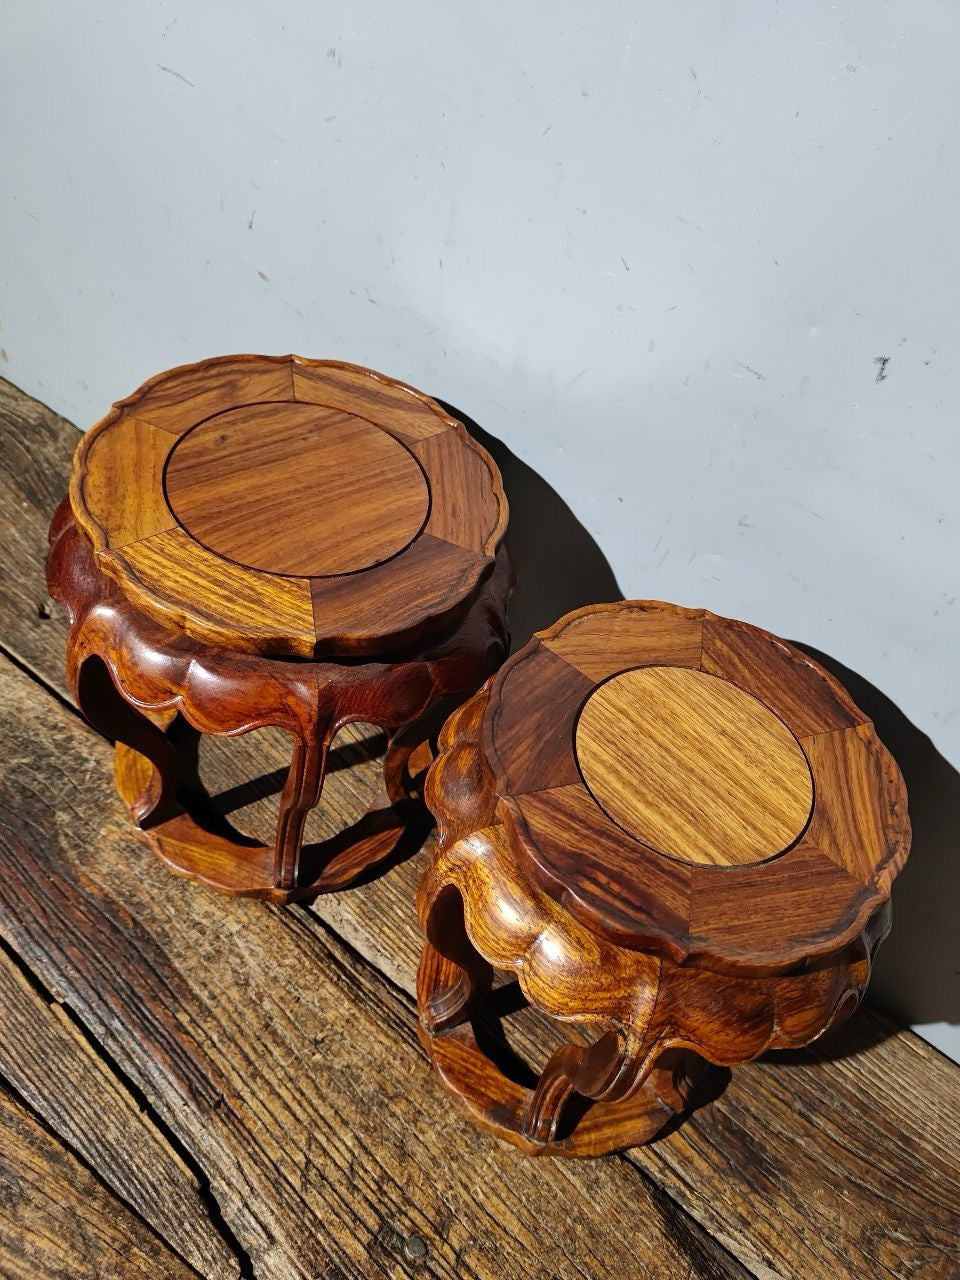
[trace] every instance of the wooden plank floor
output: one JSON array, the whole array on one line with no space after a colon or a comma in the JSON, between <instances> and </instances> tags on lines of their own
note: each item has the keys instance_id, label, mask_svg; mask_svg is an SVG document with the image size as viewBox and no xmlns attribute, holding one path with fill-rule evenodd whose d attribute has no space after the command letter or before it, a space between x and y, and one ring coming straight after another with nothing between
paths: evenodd
<instances>
[{"instance_id":1,"label":"wooden plank floor","mask_svg":"<svg viewBox=\"0 0 960 1280\"><path fill-rule=\"evenodd\" d=\"M62 684L64 624L46 597L42 577L46 523L65 486L76 430L10 385L0 383L0 1205L0 1277L325 1277L518 1277L939 1277L960 1277L960 1070L915 1036L867 1009L816 1050L770 1057L736 1071L721 1098L655 1145L592 1163L527 1159L473 1130L441 1093L416 1043L412 990L419 943L411 902L426 850L361 888L288 909L224 899L174 878L133 838L112 787L111 751L78 717ZM283 738L265 733L204 745L200 772L222 811L255 834L266 831L282 778ZM375 739L346 732L321 810L312 820L317 835L360 813L376 783ZM523 1010L506 1027L511 1045L535 1062L548 1052L548 1030Z\"/></svg>"}]
</instances>

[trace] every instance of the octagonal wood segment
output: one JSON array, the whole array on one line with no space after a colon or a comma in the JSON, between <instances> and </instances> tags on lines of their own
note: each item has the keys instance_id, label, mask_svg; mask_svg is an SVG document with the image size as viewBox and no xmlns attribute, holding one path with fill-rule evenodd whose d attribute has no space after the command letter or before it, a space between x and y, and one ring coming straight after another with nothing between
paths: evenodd
<instances>
[{"instance_id":1,"label":"octagonal wood segment","mask_svg":"<svg viewBox=\"0 0 960 1280\"><path fill-rule=\"evenodd\" d=\"M770 972L832 953L854 940L889 896L890 884L908 855L910 828L900 772L868 720L837 681L805 654L759 628L699 611L647 600L580 609L539 635L507 662L493 682L480 737L509 841L528 877L591 929L617 943L712 967ZM647 769L638 777L622 764L643 757L639 746L627 744L633 715L628 695L618 724L614 697L591 726L593 761L603 763L606 813L587 784L596 782L577 755L577 724L599 687L620 673L653 666L715 677L724 695L715 699L713 761L704 758L711 705L700 698L696 734L676 719L677 707L664 708L662 760L683 761L675 740L687 736L688 759L683 780ZM730 759L749 760L751 751L769 750L775 738L780 752L758 792L757 778L742 777L741 794L755 809L752 848L744 843L744 815L709 811L720 802L732 805L737 800L736 775L724 772ZM742 694L762 705L744 719L730 712ZM754 734L746 748L736 735Z\"/></svg>"},{"instance_id":2,"label":"octagonal wood segment","mask_svg":"<svg viewBox=\"0 0 960 1280\"><path fill-rule=\"evenodd\" d=\"M281 656L371 655L390 652L460 619L491 569L506 528L507 507L498 470L484 449L434 401L412 388L361 367L296 357L229 356L174 369L146 382L85 435L76 451L70 494L75 519L94 547L100 569L112 577L136 607L204 642L242 651Z\"/></svg>"}]
</instances>

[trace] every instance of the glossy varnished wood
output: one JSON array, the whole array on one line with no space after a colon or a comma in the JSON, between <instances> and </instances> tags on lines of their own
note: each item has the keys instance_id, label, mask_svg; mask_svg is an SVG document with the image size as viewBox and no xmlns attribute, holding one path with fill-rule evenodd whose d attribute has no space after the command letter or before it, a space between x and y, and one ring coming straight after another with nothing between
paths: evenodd
<instances>
[{"instance_id":1,"label":"glossy varnished wood","mask_svg":"<svg viewBox=\"0 0 960 1280\"><path fill-rule=\"evenodd\" d=\"M592 1155L649 1139L703 1097L711 1082L703 1064L727 1068L771 1049L804 1046L849 1016L867 987L874 950L889 929L889 885L910 847L905 794L896 768L867 721L822 671L776 638L740 624L652 601L583 609L534 639L446 723L424 793L439 825L440 843L421 885L418 903L426 939L418 982L421 1036L444 1083L482 1124L530 1153ZM530 1089L506 1077L469 1028L487 996L492 969L512 970L530 1003L582 1037L556 1050ZM765 692L766 705L733 681L699 670L700 640L706 622L727 647L725 665L735 675L743 638L756 665L768 651L776 679L793 680L781 699L774 676L752 668L750 685ZM780 704L808 731L815 722L810 707L824 706L826 728L799 741L776 713ZM563 762L571 758L584 776L571 781ZM836 729L834 710L841 709L847 727ZM567 1114L575 1094L581 1110Z\"/></svg>"},{"instance_id":2,"label":"glossy varnished wood","mask_svg":"<svg viewBox=\"0 0 960 1280\"><path fill-rule=\"evenodd\" d=\"M168 458L165 476L167 501L179 522L199 543L232 562L269 573L309 578L357 572L381 563L406 548L421 531L431 502L425 474L406 447L387 432L357 416L319 406L291 403L244 406L210 418L180 438Z\"/></svg>"},{"instance_id":3,"label":"glossy varnished wood","mask_svg":"<svg viewBox=\"0 0 960 1280\"><path fill-rule=\"evenodd\" d=\"M47 586L71 617L67 662L70 690L92 723L117 743L116 783L143 837L176 872L222 891L283 901L343 886L394 851L410 809L407 760L429 739L433 706L469 695L500 662L506 649L506 604L513 581L502 542L508 516L498 471L462 426L421 393L358 366L238 355L169 371L121 402L79 443L69 494L51 523ZM185 771L169 732L174 712L202 733L236 735L269 725L287 730L293 747L272 844L243 841L205 827L182 804ZM383 790L353 829L318 847L303 848L306 818L321 797L330 743L342 726L360 719L390 731Z\"/></svg>"},{"instance_id":4,"label":"glossy varnished wood","mask_svg":"<svg viewBox=\"0 0 960 1280\"><path fill-rule=\"evenodd\" d=\"M224 892L284 901L342 887L393 851L409 819L404 762L430 735L429 712L438 700L465 696L502 660L506 643L505 609L513 579L505 551L499 554L496 569L483 583L460 625L419 649L384 663L303 662L211 648L140 613L112 580L100 572L89 544L76 526L66 501L53 517L47 569L49 590L65 605L72 623L67 646L68 685L88 719L117 745L116 783L143 837L174 871ZM285 729L292 739L292 757L281 797L274 844L252 844L205 829L181 804L182 762L173 740L145 711L177 713L202 734L243 734L268 725ZM385 789L350 832L303 850L304 823L321 796L330 743L342 725L358 720L378 725L392 732L385 763Z\"/></svg>"},{"instance_id":5,"label":"glossy varnished wood","mask_svg":"<svg viewBox=\"0 0 960 1280\"><path fill-rule=\"evenodd\" d=\"M589 697L578 718L575 747L577 762L592 797L626 832L657 851L690 862L722 866L748 864L774 856L802 834L813 803L811 772L798 742L782 722L758 700L727 681L684 668L657 666L630 669L604 682Z\"/></svg>"},{"instance_id":6,"label":"glossy varnished wood","mask_svg":"<svg viewBox=\"0 0 960 1280\"><path fill-rule=\"evenodd\" d=\"M482 731L483 751L496 778L507 830L532 879L587 925L624 945L657 949L680 963L687 959L748 971L808 963L855 939L888 896L890 881L907 857L910 830L900 773L866 718L836 681L804 654L758 627L659 602L634 601L587 608L562 619L509 660L493 685ZM779 829L796 838L755 876L748 865L723 866L716 841L711 865L681 864L626 831L595 802L577 766L575 732L569 730L595 689L624 670L654 666L709 675L758 700L796 738L809 766L814 801L805 830L800 814L806 789L798 770L788 820ZM816 911L781 912L776 905L795 896L818 903ZM729 727L723 714L713 716L719 744ZM739 888L760 885L749 911ZM611 646L604 647L604 626L611 627ZM526 737L527 723L540 724L536 734ZM870 766L857 777L857 759ZM838 752L835 734L849 745ZM842 836L826 822L842 823ZM692 805L695 797L691 790L682 803Z\"/></svg>"},{"instance_id":7,"label":"glossy varnished wood","mask_svg":"<svg viewBox=\"0 0 960 1280\"><path fill-rule=\"evenodd\" d=\"M32 1002L15 1011L21 983L4 989L9 1065L21 1053L24 1070L12 1081L52 1152L77 1152L115 1223L132 1206L141 1230L162 1239L203 1276L289 1280L338 1271L352 1280L402 1271L411 1265L403 1253L412 1232L426 1244L425 1267L440 1277L802 1276L805 1280L862 1280L865 1275L952 1280L960 1264L959 1067L869 1006L823 1043L737 1068L724 1093L664 1138L619 1157L587 1164L518 1160L451 1107L415 1049L411 1004L422 937L412 905L431 847L348 893L322 895L304 910L222 899L174 883L137 848L118 802L103 794L110 750L67 709L61 612L45 601L41 571L47 527L68 475L75 427L0 380L0 512L8 535L0 544L0 617L5 645L21 668L1 660L0 723L7 771L0 784L0 934L31 982ZM65 1195L59 1157L39 1162L27 1177L9 1124L0 1181L0 1273L102 1278L104 1258L86 1220L96 1212L91 1195ZM271 776L287 764L285 735L271 730L234 739L206 739L205 776L211 794L237 795L237 777ZM316 818L319 834L334 834L361 814L382 785L380 763L351 748L352 767L331 773ZM557 1036L533 1008L502 1019L510 1045L535 1064L547 1061ZM270 797L233 812L268 836ZM85 1040L96 1078L51 1042ZM108 1097L106 1122L89 1134L89 1099ZM215 1264L216 1237L234 1233L234 1263ZM192 1178L208 1190L170 1226ZM167 1147L166 1159L145 1153L143 1124ZM935 855L926 822L917 852L926 861ZM218 1090L211 1096L201 1078L215 1070ZM117 868L136 862L138 875L118 877ZM56 1235L42 1233L54 1205ZM375 1208L368 1171L377 1170Z\"/></svg>"},{"instance_id":8,"label":"glossy varnished wood","mask_svg":"<svg viewBox=\"0 0 960 1280\"><path fill-rule=\"evenodd\" d=\"M490 574L507 525L507 508L499 473L486 451L434 401L403 384L357 366L287 357L232 356L171 370L144 384L87 433L77 448L70 491L74 518L93 546L100 570L114 579L138 610L201 641L237 651L301 657L366 656L388 652L461 619L483 579Z\"/></svg>"}]
</instances>

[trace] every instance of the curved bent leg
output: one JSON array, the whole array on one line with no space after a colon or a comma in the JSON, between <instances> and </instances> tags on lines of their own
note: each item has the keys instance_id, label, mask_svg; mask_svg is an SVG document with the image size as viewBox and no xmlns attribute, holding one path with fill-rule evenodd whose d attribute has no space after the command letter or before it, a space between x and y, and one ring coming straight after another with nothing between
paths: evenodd
<instances>
[{"instance_id":1,"label":"curved bent leg","mask_svg":"<svg viewBox=\"0 0 960 1280\"><path fill-rule=\"evenodd\" d=\"M441 890L430 904L424 926L427 941L423 963L438 959L449 962L444 968L454 967L457 972L453 984L446 986L430 998L422 1012L423 1023L431 1033L447 1030L461 1022L480 999L489 991L493 978L493 967L476 951L466 932L463 914L463 902L459 891L449 884Z\"/></svg>"},{"instance_id":2,"label":"curved bent leg","mask_svg":"<svg viewBox=\"0 0 960 1280\"><path fill-rule=\"evenodd\" d=\"M611 1030L591 1045L566 1044L556 1050L546 1064L527 1107L523 1123L524 1134L530 1141L544 1143L553 1141L564 1106L574 1092L593 1099L613 1100L621 1095L629 1080L629 1048L615 1030Z\"/></svg>"},{"instance_id":3,"label":"curved bent leg","mask_svg":"<svg viewBox=\"0 0 960 1280\"><path fill-rule=\"evenodd\" d=\"M431 726L422 720L401 728L390 735L383 763L384 783L389 800L396 806L419 794L422 789L422 777L433 758L431 743Z\"/></svg>"},{"instance_id":4,"label":"curved bent leg","mask_svg":"<svg viewBox=\"0 0 960 1280\"><path fill-rule=\"evenodd\" d=\"M327 734L317 734L311 741L295 738L292 760L281 796L276 835L275 888L290 889L297 885L306 817L319 801L326 769L327 745Z\"/></svg>"},{"instance_id":5,"label":"curved bent leg","mask_svg":"<svg viewBox=\"0 0 960 1280\"><path fill-rule=\"evenodd\" d=\"M180 811L176 798L181 780L181 761L167 735L127 701L115 684L104 661L95 655L84 660L76 675L75 690L80 710L91 725L111 741L123 743L146 758L153 767L150 783L132 807L134 820L142 830L160 824Z\"/></svg>"}]
</instances>

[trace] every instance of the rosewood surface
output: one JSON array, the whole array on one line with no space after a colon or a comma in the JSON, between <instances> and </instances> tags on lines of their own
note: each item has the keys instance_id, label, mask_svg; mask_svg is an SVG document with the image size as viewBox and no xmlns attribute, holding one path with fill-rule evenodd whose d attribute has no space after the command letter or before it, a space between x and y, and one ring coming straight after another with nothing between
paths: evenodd
<instances>
[{"instance_id":1,"label":"rosewood surface","mask_svg":"<svg viewBox=\"0 0 960 1280\"><path fill-rule=\"evenodd\" d=\"M910 830L903 779L863 713L821 668L774 636L739 623L658 602L628 601L582 609L535 638L446 723L424 793L440 827L438 848L420 889L419 908L426 936L418 984L422 1038L444 1083L486 1127L531 1153L589 1155L648 1140L713 1087L705 1064L726 1068L772 1049L804 1046L849 1016L866 989L874 950L889 929L889 887L909 852ZM471 1023L492 988L495 969L514 972L527 1000L579 1035L556 1049L531 1089L511 1080L482 1049ZM735 681L703 670L704 634L724 646ZM743 643L750 649L749 680L739 660Z\"/></svg>"},{"instance_id":2,"label":"rosewood surface","mask_svg":"<svg viewBox=\"0 0 960 1280\"><path fill-rule=\"evenodd\" d=\"M366 370L340 364L244 356L214 360L162 374L116 406L77 446L70 492L51 521L47 587L71 617L66 659L69 688L89 720L117 745L116 784L144 838L175 871L223 891L281 901L342 887L393 852L410 819L409 807L441 710L468 695L498 666L506 651L506 604L513 581L502 540L507 510L496 466L458 423L418 392ZM275 837L269 845L217 830L188 808L182 722L201 733L236 735L272 725L290 734L292 755L280 801ZM349 831L303 848L306 818L321 796L330 744L345 723L368 722L389 731L382 791Z\"/></svg>"},{"instance_id":3,"label":"rosewood surface","mask_svg":"<svg viewBox=\"0 0 960 1280\"><path fill-rule=\"evenodd\" d=\"M366 1280L410 1274L476 1280L605 1277L854 1280L883 1275L953 1280L960 1270L960 1067L865 1003L827 1040L791 1053L767 1055L736 1070L723 1093L662 1139L601 1161L526 1160L480 1132L444 1095L416 1042L413 996L422 938L412 903L433 844L357 888L284 907L206 893L174 878L133 840L122 802L103 787L112 752L76 713L63 676L65 624L42 586L47 526L66 484L77 433L72 425L0 379L0 635L0 942L14 971L0 1001L0 1087L19 1117L0 1128L0 1274L14 1278L178 1275L265 1280ZM282 732L265 730L237 738L205 738L204 778L219 806L268 840L287 749ZM333 835L359 817L381 788L381 763L349 725L334 744L332 767L314 817L318 835ZM539 1067L558 1045L552 1026L508 987L500 992L496 1022L479 1031L486 1047L503 1035L515 1055ZM937 861L928 826L917 823L918 844L906 875Z\"/></svg>"}]
</instances>

